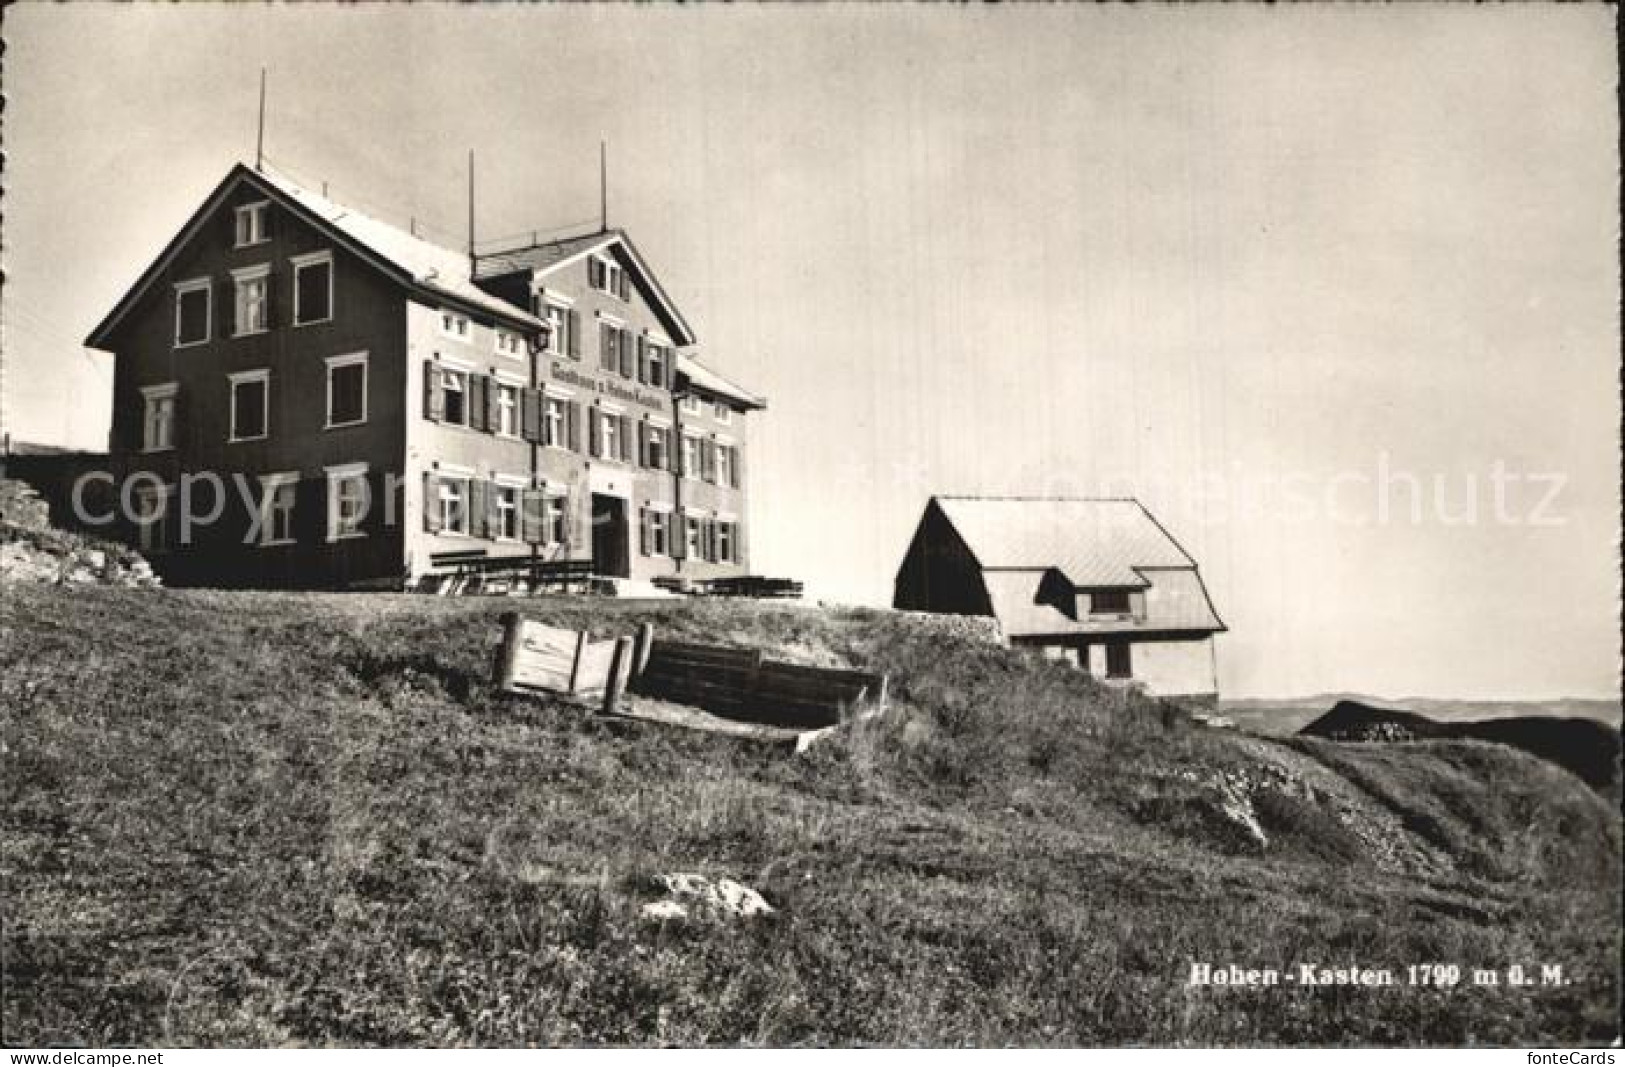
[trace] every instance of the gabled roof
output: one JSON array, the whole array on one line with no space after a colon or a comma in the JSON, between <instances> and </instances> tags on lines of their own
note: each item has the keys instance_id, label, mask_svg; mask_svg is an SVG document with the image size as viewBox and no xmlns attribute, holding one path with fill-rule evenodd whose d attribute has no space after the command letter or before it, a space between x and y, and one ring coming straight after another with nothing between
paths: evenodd
<instances>
[{"instance_id":1,"label":"gabled roof","mask_svg":"<svg viewBox=\"0 0 1625 1067\"><path fill-rule=\"evenodd\" d=\"M487 293L474 284L467 254L447 249L323 197L279 175L254 170L238 162L103 321L88 335L87 345L100 348L114 327L162 274L172 260L241 183L248 183L397 282L430 300L454 304L465 310L485 313L515 326L541 328L546 324L524 310Z\"/></svg>"},{"instance_id":2,"label":"gabled roof","mask_svg":"<svg viewBox=\"0 0 1625 1067\"><path fill-rule=\"evenodd\" d=\"M932 498L954 526L984 570L1058 570L1076 588L1145 588L1150 584L1141 570L1161 568L1193 568L1197 565L1141 505L1131 498L1099 499L940 497Z\"/></svg>"},{"instance_id":3,"label":"gabled roof","mask_svg":"<svg viewBox=\"0 0 1625 1067\"><path fill-rule=\"evenodd\" d=\"M687 355L678 354L677 371L695 387L734 402L745 409L765 410L766 400L751 393Z\"/></svg>"},{"instance_id":4,"label":"gabled roof","mask_svg":"<svg viewBox=\"0 0 1625 1067\"><path fill-rule=\"evenodd\" d=\"M698 344L696 336L627 234L618 228L591 233L477 256L476 277L483 280L524 271L540 277L596 252L613 247L619 247L631 265L635 274L673 335L672 340L681 347Z\"/></svg>"}]
</instances>

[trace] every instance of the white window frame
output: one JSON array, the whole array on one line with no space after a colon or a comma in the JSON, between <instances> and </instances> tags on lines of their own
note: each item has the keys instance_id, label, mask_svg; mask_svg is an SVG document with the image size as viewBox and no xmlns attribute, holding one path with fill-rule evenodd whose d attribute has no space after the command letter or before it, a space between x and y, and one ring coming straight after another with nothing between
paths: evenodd
<instances>
[{"instance_id":1,"label":"white window frame","mask_svg":"<svg viewBox=\"0 0 1625 1067\"><path fill-rule=\"evenodd\" d=\"M238 206L235 210L234 233L234 248L243 248L255 246L267 242L269 237L266 221L270 204L269 199ZM244 235L246 219L247 221L248 240Z\"/></svg>"},{"instance_id":2,"label":"white window frame","mask_svg":"<svg viewBox=\"0 0 1625 1067\"><path fill-rule=\"evenodd\" d=\"M682 435L680 462L682 467L682 477L692 480L701 480L703 472L700 468L702 462L701 435L695 432L685 430ZM690 453L692 447L692 463Z\"/></svg>"},{"instance_id":3,"label":"white window frame","mask_svg":"<svg viewBox=\"0 0 1625 1067\"><path fill-rule=\"evenodd\" d=\"M568 435L568 400L548 393L544 393L542 416L542 438L545 447L564 449L569 448ZM555 404L557 406L556 435L554 432L555 422L553 417Z\"/></svg>"},{"instance_id":4,"label":"white window frame","mask_svg":"<svg viewBox=\"0 0 1625 1067\"><path fill-rule=\"evenodd\" d=\"M671 426L652 420L647 420L647 428L645 432L645 440L648 444L646 448L646 453L640 460L653 460L654 442L659 441L660 463L649 462L648 468L668 472L671 468Z\"/></svg>"},{"instance_id":5,"label":"white window frame","mask_svg":"<svg viewBox=\"0 0 1625 1067\"><path fill-rule=\"evenodd\" d=\"M173 518L175 513L177 486L172 484L157 486L142 484L135 489L138 502L136 522L138 546L143 553L150 555L164 554L172 549ZM161 510L150 507L159 497L163 498Z\"/></svg>"},{"instance_id":6,"label":"white window frame","mask_svg":"<svg viewBox=\"0 0 1625 1067\"><path fill-rule=\"evenodd\" d=\"M369 414L368 397L370 375L368 351L360 351L325 358L326 370L326 386L325 429L334 429L362 425L368 421ZM335 422L333 416L333 380L334 370L359 364L362 369L361 394L361 411L359 419Z\"/></svg>"},{"instance_id":7,"label":"white window frame","mask_svg":"<svg viewBox=\"0 0 1625 1067\"><path fill-rule=\"evenodd\" d=\"M679 406L681 411L686 414L692 414L697 415L701 414L702 409L700 399L695 394L688 394L681 398Z\"/></svg>"},{"instance_id":8,"label":"white window frame","mask_svg":"<svg viewBox=\"0 0 1625 1067\"><path fill-rule=\"evenodd\" d=\"M442 375L442 421L444 425L460 426L465 428L469 427L470 409L469 398L470 370L443 364L435 370ZM445 400L445 395L451 392L458 392L461 397L461 419L455 421L446 416L449 410ZM454 378L459 383L454 390L450 384Z\"/></svg>"},{"instance_id":9,"label":"white window frame","mask_svg":"<svg viewBox=\"0 0 1625 1067\"><path fill-rule=\"evenodd\" d=\"M239 443L266 440L270 435L269 415L270 371L267 367L228 374L229 388L228 419L228 443ZM237 422L238 415L237 388L242 385L256 383L262 385L261 433L251 436L245 436L239 433Z\"/></svg>"},{"instance_id":10,"label":"white window frame","mask_svg":"<svg viewBox=\"0 0 1625 1067\"><path fill-rule=\"evenodd\" d=\"M212 283L208 276L175 283L173 287L175 308L174 315L174 323L173 348L177 349L193 347L206 344L212 339ZM205 326L202 337L196 340L183 341L181 336L183 299L186 295L198 291L204 292L205 310Z\"/></svg>"},{"instance_id":11,"label":"white window frame","mask_svg":"<svg viewBox=\"0 0 1625 1067\"><path fill-rule=\"evenodd\" d=\"M261 524L259 546L272 547L290 545L296 542L293 532L294 511L297 506L297 486L299 475L298 471L270 473L258 476L261 487L260 520ZM273 507L274 502L283 490L292 490L285 513L288 526L285 537L276 537L276 513L281 510Z\"/></svg>"},{"instance_id":12,"label":"white window frame","mask_svg":"<svg viewBox=\"0 0 1625 1067\"><path fill-rule=\"evenodd\" d=\"M495 435L511 439L520 437L522 426L521 391L524 387L523 379L497 370L492 376L491 417ZM507 430L502 426L505 414L510 425ZM508 398L504 404L504 393Z\"/></svg>"},{"instance_id":13,"label":"white window frame","mask_svg":"<svg viewBox=\"0 0 1625 1067\"><path fill-rule=\"evenodd\" d=\"M594 253L592 258L598 261L602 266L600 273L604 285L595 287L597 291L620 299L617 280L624 270L621 264L611 255Z\"/></svg>"},{"instance_id":14,"label":"white window frame","mask_svg":"<svg viewBox=\"0 0 1625 1067\"><path fill-rule=\"evenodd\" d=\"M555 546L567 543L568 525L568 491L564 489L544 488L543 497L543 529L544 543L549 546Z\"/></svg>"},{"instance_id":15,"label":"white window frame","mask_svg":"<svg viewBox=\"0 0 1625 1067\"><path fill-rule=\"evenodd\" d=\"M472 333L472 323L467 315L445 309L439 309L439 330L442 335L457 340L466 341L470 340Z\"/></svg>"},{"instance_id":16,"label":"white window frame","mask_svg":"<svg viewBox=\"0 0 1625 1067\"><path fill-rule=\"evenodd\" d=\"M233 286L233 337L238 338L262 334L268 331L270 319L270 291L269 280L271 264L265 263L232 270ZM254 329L244 329L245 312L247 305L245 301L246 284L260 282L261 292L259 304L260 312L260 324Z\"/></svg>"},{"instance_id":17,"label":"white window frame","mask_svg":"<svg viewBox=\"0 0 1625 1067\"><path fill-rule=\"evenodd\" d=\"M327 524L326 539L329 543L366 537L366 531L360 528L371 508L378 505L378 501L372 501L366 496L370 491L366 478L370 466L364 462L324 467L327 484ZM362 500L366 508L349 529L341 528L339 503L344 498L340 487L358 481L363 485Z\"/></svg>"},{"instance_id":18,"label":"white window frame","mask_svg":"<svg viewBox=\"0 0 1625 1067\"><path fill-rule=\"evenodd\" d=\"M294 327L325 324L334 320L334 280L335 272L332 252L328 250L291 257L290 261L293 265L293 323ZM319 319L303 319L300 303L300 274L303 270L323 265L327 266L327 315Z\"/></svg>"},{"instance_id":19,"label":"white window frame","mask_svg":"<svg viewBox=\"0 0 1625 1067\"><path fill-rule=\"evenodd\" d=\"M650 542L648 546L650 556L668 558L672 556L673 513L670 507L651 503L644 507L649 516ZM659 544L654 543L658 534Z\"/></svg>"},{"instance_id":20,"label":"white window frame","mask_svg":"<svg viewBox=\"0 0 1625 1067\"><path fill-rule=\"evenodd\" d=\"M712 416L715 421L720 424L729 424L731 421L732 409L728 405L721 401L712 401Z\"/></svg>"},{"instance_id":21,"label":"white window frame","mask_svg":"<svg viewBox=\"0 0 1625 1067\"><path fill-rule=\"evenodd\" d=\"M524 359L524 347L521 335L516 332L502 328L497 328L493 331L494 335L493 343L496 354L503 357L517 360Z\"/></svg>"},{"instance_id":22,"label":"white window frame","mask_svg":"<svg viewBox=\"0 0 1625 1067\"><path fill-rule=\"evenodd\" d=\"M440 527L439 534L448 536L471 537L471 474L443 469L436 472L436 497L435 505L440 510ZM460 526L449 521L450 514L447 506L455 500L459 506L457 510L461 520ZM456 494L449 491L454 484L457 488Z\"/></svg>"},{"instance_id":23,"label":"white window frame","mask_svg":"<svg viewBox=\"0 0 1625 1067\"><path fill-rule=\"evenodd\" d=\"M704 514L697 512L684 512L682 517L685 558L691 560L707 561L704 552Z\"/></svg>"},{"instance_id":24,"label":"white window frame","mask_svg":"<svg viewBox=\"0 0 1625 1067\"><path fill-rule=\"evenodd\" d=\"M521 513L523 506L523 492L529 480L521 476L497 474L493 479L492 490L495 494L495 511L497 518L497 529L492 539L501 542L516 542L522 539ZM503 526L511 523L512 534L504 533ZM505 494L511 494L511 501L505 502Z\"/></svg>"},{"instance_id":25,"label":"white window frame","mask_svg":"<svg viewBox=\"0 0 1625 1067\"><path fill-rule=\"evenodd\" d=\"M716 459L716 484L726 488L738 488L736 446L730 443L719 441L713 446Z\"/></svg>"},{"instance_id":26,"label":"white window frame","mask_svg":"<svg viewBox=\"0 0 1625 1067\"><path fill-rule=\"evenodd\" d=\"M620 461L619 440L621 413L601 408L596 422L598 431L595 452L595 458L612 461ZM613 439L616 445L612 450L609 446Z\"/></svg>"},{"instance_id":27,"label":"white window frame","mask_svg":"<svg viewBox=\"0 0 1625 1067\"><path fill-rule=\"evenodd\" d=\"M713 528L715 532L715 553L717 562L726 563L738 563L737 544L738 522L733 519L718 518L714 521ZM723 550L726 543L726 551Z\"/></svg>"},{"instance_id":28,"label":"white window frame","mask_svg":"<svg viewBox=\"0 0 1625 1067\"><path fill-rule=\"evenodd\" d=\"M539 316L549 323L550 327L546 351L551 355L568 357L568 347L569 313L574 304L573 300L557 294L543 292L540 296ZM556 311L557 319L553 318Z\"/></svg>"},{"instance_id":29,"label":"white window frame","mask_svg":"<svg viewBox=\"0 0 1625 1067\"><path fill-rule=\"evenodd\" d=\"M140 390L143 396L142 453L155 453L175 450L176 444L176 420L178 409L178 382L168 382L145 387ZM155 444L152 439L153 415L157 409L156 402L168 401L168 418L165 427L165 441L161 444Z\"/></svg>"}]
</instances>

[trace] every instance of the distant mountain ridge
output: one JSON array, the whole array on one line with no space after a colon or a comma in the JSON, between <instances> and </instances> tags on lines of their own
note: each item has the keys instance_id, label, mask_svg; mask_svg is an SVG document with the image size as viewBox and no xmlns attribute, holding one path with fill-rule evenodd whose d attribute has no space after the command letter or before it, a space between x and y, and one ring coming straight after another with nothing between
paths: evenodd
<instances>
[{"instance_id":1,"label":"distant mountain ridge","mask_svg":"<svg viewBox=\"0 0 1625 1067\"><path fill-rule=\"evenodd\" d=\"M1598 789L1611 789L1619 780L1620 731L1613 725L1586 718L1527 715L1488 719L1442 721L1407 710L1375 707L1344 699L1298 732L1302 735L1355 742L1460 739L1487 741L1514 746L1563 767Z\"/></svg>"},{"instance_id":2,"label":"distant mountain ridge","mask_svg":"<svg viewBox=\"0 0 1625 1067\"><path fill-rule=\"evenodd\" d=\"M1221 700L1220 711L1243 728L1257 733L1280 736L1294 733L1341 702L1351 702L1369 707L1422 713L1440 722L1467 720L1480 721L1530 717L1585 719L1620 728L1622 723L1622 701L1602 698L1557 698L1527 701L1438 698L1413 698L1391 699L1356 693L1327 693L1293 698L1244 698Z\"/></svg>"}]
</instances>

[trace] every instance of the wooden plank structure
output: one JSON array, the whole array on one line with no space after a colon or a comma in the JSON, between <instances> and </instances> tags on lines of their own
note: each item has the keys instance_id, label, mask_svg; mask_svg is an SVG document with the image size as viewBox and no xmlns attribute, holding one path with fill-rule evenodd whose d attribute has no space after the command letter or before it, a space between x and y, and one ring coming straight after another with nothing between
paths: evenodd
<instances>
[{"instance_id":1,"label":"wooden plank structure","mask_svg":"<svg viewBox=\"0 0 1625 1067\"><path fill-rule=\"evenodd\" d=\"M490 556L482 549L434 553L430 558L432 566L448 568L450 572L439 576L434 590L441 595L455 595L473 592L512 591L522 583L531 592L554 588L561 591L587 587L593 578L593 561L586 559L545 560L522 556Z\"/></svg>"},{"instance_id":2,"label":"wooden plank structure","mask_svg":"<svg viewBox=\"0 0 1625 1067\"><path fill-rule=\"evenodd\" d=\"M549 626L510 612L503 616L504 636L497 668L497 686L505 692L530 694L548 692L580 698L600 698L604 714L619 714L624 692L688 706L728 720L791 731L823 731L849 720L879 712L887 701L887 676L867 671L803 666L767 660L760 651L654 639L653 625L642 624L635 635L594 642L586 633Z\"/></svg>"},{"instance_id":3,"label":"wooden plank structure","mask_svg":"<svg viewBox=\"0 0 1625 1067\"><path fill-rule=\"evenodd\" d=\"M550 692L580 698L603 698L605 713L614 713L633 667L634 653L632 637L594 641L586 633L549 626L510 612L503 615L504 637L498 664L497 686L504 691L514 693Z\"/></svg>"},{"instance_id":4,"label":"wooden plank structure","mask_svg":"<svg viewBox=\"0 0 1625 1067\"><path fill-rule=\"evenodd\" d=\"M884 675L854 670L806 667L766 660L759 650L739 649L650 639L646 657L632 679L633 693L691 705L730 719L798 729L816 729L839 723L861 705L885 703L887 682Z\"/></svg>"},{"instance_id":5,"label":"wooden plank structure","mask_svg":"<svg viewBox=\"0 0 1625 1067\"><path fill-rule=\"evenodd\" d=\"M669 591L699 596L722 596L764 598L799 598L803 595L804 587L802 582L790 579L769 578L758 576L739 576L709 579L690 579L680 576L659 576L653 579L654 584Z\"/></svg>"}]
</instances>

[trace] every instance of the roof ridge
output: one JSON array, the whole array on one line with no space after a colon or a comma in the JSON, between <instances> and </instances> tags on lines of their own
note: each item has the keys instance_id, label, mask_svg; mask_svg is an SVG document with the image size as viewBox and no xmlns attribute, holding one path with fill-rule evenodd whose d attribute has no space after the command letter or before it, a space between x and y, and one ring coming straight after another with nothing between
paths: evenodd
<instances>
[{"instance_id":1,"label":"roof ridge","mask_svg":"<svg viewBox=\"0 0 1625 1067\"><path fill-rule=\"evenodd\" d=\"M1132 503L1144 509L1144 505L1134 496L1104 496L1096 497L981 494L939 494L933 494L934 499L945 500L999 501L1025 502Z\"/></svg>"}]
</instances>

